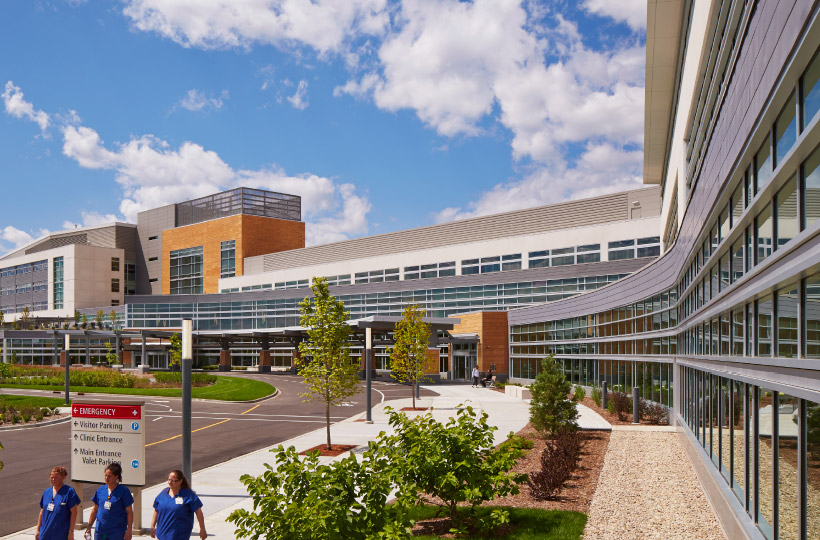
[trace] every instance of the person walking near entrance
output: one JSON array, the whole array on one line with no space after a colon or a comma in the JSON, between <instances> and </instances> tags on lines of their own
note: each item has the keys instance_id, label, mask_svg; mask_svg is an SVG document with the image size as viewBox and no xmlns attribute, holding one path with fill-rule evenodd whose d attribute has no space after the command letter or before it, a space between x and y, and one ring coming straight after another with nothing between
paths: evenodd
<instances>
[{"instance_id":1,"label":"person walking near entrance","mask_svg":"<svg viewBox=\"0 0 820 540\"><path fill-rule=\"evenodd\" d=\"M480 374L478 369L477 366L474 366L472 372L472 385L474 388L478 387Z\"/></svg>"},{"instance_id":2,"label":"person walking near entrance","mask_svg":"<svg viewBox=\"0 0 820 540\"><path fill-rule=\"evenodd\" d=\"M134 500L130 490L122 484L122 469L119 463L112 463L105 467L104 476L105 484L97 490L91 500L95 504L92 509L86 533L89 537L96 520L96 540L131 540L132 534L133 512L132 508Z\"/></svg>"},{"instance_id":3,"label":"person walking near entrance","mask_svg":"<svg viewBox=\"0 0 820 540\"><path fill-rule=\"evenodd\" d=\"M41 510L38 519L37 529L35 535L35 540L72 540L78 512L78 506L81 500L73 488L63 483L68 473L62 465L53 468L50 474L51 487L46 489L41 498L40 504Z\"/></svg>"},{"instance_id":4,"label":"person walking near entrance","mask_svg":"<svg viewBox=\"0 0 820 540\"><path fill-rule=\"evenodd\" d=\"M201 540L205 540L207 536L202 509L202 503L190 486L182 471L174 470L169 473L168 486L158 494L153 504L154 510L150 533L151 537L161 540L188 540L191 536L195 515L199 524L199 535Z\"/></svg>"}]
</instances>

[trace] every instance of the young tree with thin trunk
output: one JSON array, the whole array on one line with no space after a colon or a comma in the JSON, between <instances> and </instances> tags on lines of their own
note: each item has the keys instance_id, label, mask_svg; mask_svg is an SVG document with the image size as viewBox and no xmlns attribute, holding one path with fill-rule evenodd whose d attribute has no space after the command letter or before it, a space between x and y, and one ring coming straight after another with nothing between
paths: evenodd
<instances>
[{"instance_id":1,"label":"young tree with thin trunk","mask_svg":"<svg viewBox=\"0 0 820 540\"><path fill-rule=\"evenodd\" d=\"M425 379L425 369L428 365L427 351L429 346L430 326L423 322L424 312L417 304L407 305L404 310L402 320L397 323L394 332L395 346L390 349L390 354L392 377L398 382L411 384L412 408L416 409L415 392L415 386Z\"/></svg>"},{"instance_id":2,"label":"young tree with thin trunk","mask_svg":"<svg viewBox=\"0 0 820 540\"><path fill-rule=\"evenodd\" d=\"M297 362L305 382L306 392L299 394L308 401L319 401L325 404L327 436L327 449L331 450L330 417L330 408L344 402L356 392L358 385L358 365L350 361L348 338L350 334L350 328L347 322L348 314L344 308L344 304L329 293L326 278L313 278L311 287L314 296L305 298L299 305L301 314L300 324L307 330L308 339L299 344L300 358Z\"/></svg>"}]
</instances>

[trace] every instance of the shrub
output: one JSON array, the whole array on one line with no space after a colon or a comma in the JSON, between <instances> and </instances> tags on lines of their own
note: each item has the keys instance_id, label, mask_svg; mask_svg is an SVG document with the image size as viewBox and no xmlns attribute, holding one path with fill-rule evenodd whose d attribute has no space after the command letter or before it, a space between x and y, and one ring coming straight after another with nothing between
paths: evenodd
<instances>
[{"instance_id":1,"label":"shrub","mask_svg":"<svg viewBox=\"0 0 820 540\"><path fill-rule=\"evenodd\" d=\"M534 382L530 387L532 395L530 410L530 420L535 428L542 432L548 432L554 435L562 431L575 431L577 427L577 412L576 405L566 397L570 394L571 384L566 380L558 362L551 355L542 361L541 368Z\"/></svg>"},{"instance_id":2,"label":"shrub","mask_svg":"<svg viewBox=\"0 0 820 540\"><path fill-rule=\"evenodd\" d=\"M596 405L600 407L601 406L602 394L601 389L598 387L592 387L591 397L596 404Z\"/></svg>"},{"instance_id":3,"label":"shrub","mask_svg":"<svg viewBox=\"0 0 820 540\"><path fill-rule=\"evenodd\" d=\"M208 364L206 365L201 366L202 371L203 370L217 370L218 368L218 364Z\"/></svg>"},{"instance_id":4,"label":"shrub","mask_svg":"<svg viewBox=\"0 0 820 540\"><path fill-rule=\"evenodd\" d=\"M44 416L42 409L38 411L37 411L34 416L37 422L38 421L42 421Z\"/></svg>"},{"instance_id":5,"label":"shrub","mask_svg":"<svg viewBox=\"0 0 820 540\"><path fill-rule=\"evenodd\" d=\"M564 432L553 439L546 441L546 447L542 453L540 461L541 467L538 472L531 474L527 483L533 497L542 500L547 500L555 498L572 475L579 463L582 446L581 435L577 432Z\"/></svg>"},{"instance_id":6,"label":"shrub","mask_svg":"<svg viewBox=\"0 0 820 540\"><path fill-rule=\"evenodd\" d=\"M622 392L610 392L608 398L608 409L612 414L616 414L619 420L623 421L627 419L627 414L632 411L632 397Z\"/></svg>"},{"instance_id":7,"label":"shrub","mask_svg":"<svg viewBox=\"0 0 820 540\"><path fill-rule=\"evenodd\" d=\"M668 410L660 404L649 402L641 398L640 403L640 411L641 417L651 424L668 424Z\"/></svg>"},{"instance_id":8,"label":"shrub","mask_svg":"<svg viewBox=\"0 0 820 540\"><path fill-rule=\"evenodd\" d=\"M578 385L576 385L574 391L573 397L574 401L578 402L582 402L586 395L584 388Z\"/></svg>"},{"instance_id":9,"label":"shrub","mask_svg":"<svg viewBox=\"0 0 820 540\"><path fill-rule=\"evenodd\" d=\"M511 435L498 447L503 450L514 449L516 452L516 459L521 457L526 453L525 450L533 449L534 445L533 441L519 435Z\"/></svg>"},{"instance_id":10,"label":"shrub","mask_svg":"<svg viewBox=\"0 0 820 540\"><path fill-rule=\"evenodd\" d=\"M21 422L22 419L20 415L16 413L13 413L11 417L11 422L14 424Z\"/></svg>"},{"instance_id":11,"label":"shrub","mask_svg":"<svg viewBox=\"0 0 820 540\"><path fill-rule=\"evenodd\" d=\"M410 486L399 486L394 503L386 504L395 485L395 468L391 466L390 448L372 441L360 461L353 455L328 465L319 465L319 452L312 452L302 460L293 447L285 449L280 445L276 450L276 469L266 464L266 471L258 477L245 475L241 478L253 500L253 511L242 509L234 511L227 519L237 525L237 536L256 540L359 539L381 538L400 539L409 538L413 523L407 513L414 500Z\"/></svg>"},{"instance_id":12,"label":"shrub","mask_svg":"<svg viewBox=\"0 0 820 540\"><path fill-rule=\"evenodd\" d=\"M475 515L475 509L484 502L519 492L518 484L526 480L526 476L510 473L521 450L515 447L517 442L494 447L494 427L487 424L487 414L483 412L479 418L470 406L458 409L457 418L450 418L446 425L438 422L429 413L412 419L401 413L389 410L389 421L396 435L386 436L377 443L393 450L393 463L400 485L412 485L419 495L428 495L442 501L453 522L453 530L463 534L468 530L477 530L485 534L508 518L508 513L500 509L482 517ZM470 505L467 517L458 512L459 503Z\"/></svg>"},{"instance_id":13,"label":"shrub","mask_svg":"<svg viewBox=\"0 0 820 540\"><path fill-rule=\"evenodd\" d=\"M52 414L51 408L47 407L43 407L40 411L43 416L46 417L51 416Z\"/></svg>"},{"instance_id":14,"label":"shrub","mask_svg":"<svg viewBox=\"0 0 820 540\"><path fill-rule=\"evenodd\" d=\"M156 372L152 374L156 381L159 382L171 384L181 384L182 380L182 372ZM203 385L214 384L217 380L217 376L203 373L192 373L191 378L193 385Z\"/></svg>"}]
</instances>

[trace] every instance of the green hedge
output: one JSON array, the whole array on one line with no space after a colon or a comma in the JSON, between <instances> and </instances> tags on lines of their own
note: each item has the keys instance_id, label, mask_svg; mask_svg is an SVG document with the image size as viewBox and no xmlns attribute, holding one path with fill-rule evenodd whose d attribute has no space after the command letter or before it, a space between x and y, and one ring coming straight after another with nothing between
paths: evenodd
<instances>
[{"instance_id":1,"label":"green hedge","mask_svg":"<svg viewBox=\"0 0 820 540\"><path fill-rule=\"evenodd\" d=\"M153 372L152 375L157 382L168 383L176 383L181 384L182 380L182 376L181 372ZM214 384L217 380L217 376L203 373L192 373L192 384Z\"/></svg>"},{"instance_id":2,"label":"green hedge","mask_svg":"<svg viewBox=\"0 0 820 540\"><path fill-rule=\"evenodd\" d=\"M13 365L8 376L1 378L0 383L23 385L39 385L64 386L64 369L59 367L37 366L25 366ZM134 388L138 380L136 376L109 370L70 370L69 377L69 383L73 386L86 386L120 388Z\"/></svg>"}]
</instances>

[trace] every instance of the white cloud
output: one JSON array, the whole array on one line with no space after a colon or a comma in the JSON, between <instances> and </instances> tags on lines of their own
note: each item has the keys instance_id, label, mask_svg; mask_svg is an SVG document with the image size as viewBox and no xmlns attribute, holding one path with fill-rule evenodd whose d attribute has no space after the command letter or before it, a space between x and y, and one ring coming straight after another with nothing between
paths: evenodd
<instances>
[{"instance_id":1,"label":"white cloud","mask_svg":"<svg viewBox=\"0 0 820 540\"><path fill-rule=\"evenodd\" d=\"M0 230L0 240L4 243L10 244L13 249L23 246L31 242L34 238L31 234L12 226L7 226Z\"/></svg>"},{"instance_id":2,"label":"white cloud","mask_svg":"<svg viewBox=\"0 0 820 540\"><path fill-rule=\"evenodd\" d=\"M321 54L341 51L353 36L380 34L389 22L386 0L316 0L310 1L276 0L201 0L194 2L187 0L126 0L124 12L137 30L157 33L173 40L183 46L208 49L217 48L248 47L255 43L268 44L283 47L293 43L308 45Z\"/></svg>"},{"instance_id":3,"label":"white cloud","mask_svg":"<svg viewBox=\"0 0 820 540\"><path fill-rule=\"evenodd\" d=\"M647 4L646 0L586 0L584 3L584 8L591 13L612 18L617 21L626 23L634 30L646 29L647 20Z\"/></svg>"},{"instance_id":4,"label":"white cloud","mask_svg":"<svg viewBox=\"0 0 820 540\"><path fill-rule=\"evenodd\" d=\"M127 221L135 222L138 212L241 186L255 187L301 195L303 219L307 223L308 243L318 243L343 239L367 233L367 215L371 206L366 196L356 194L352 184L338 184L332 179L309 174L291 176L278 167L260 170L234 170L220 158L218 154L192 142L185 142L177 149L171 149L168 143L149 134L115 146L113 150L106 148L96 131L90 128L69 126L64 129L64 154L85 168L113 170L116 174L116 181L123 187L124 196L119 209ZM83 212L83 224L87 225L119 219L115 216Z\"/></svg>"},{"instance_id":5,"label":"white cloud","mask_svg":"<svg viewBox=\"0 0 820 540\"><path fill-rule=\"evenodd\" d=\"M119 221L123 221L123 219L113 214L101 214L95 211L87 211L83 210L81 213L81 223L76 223L68 220L64 221L62 225L64 229L71 229L81 227L88 227L107 224Z\"/></svg>"},{"instance_id":6,"label":"white cloud","mask_svg":"<svg viewBox=\"0 0 820 540\"><path fill-rule=\"evenodd\" d=\"M222 90L220 96L216 98L206 96L205 93L195 89L191 89L186 94L178 103L179 106L190 111L201 111L218 110L222 108L225 100L229 99L229 94L227 90Z\"/></svg>"},{"instance_id":7,"label":"white cloud","mask_svg":"<svg viewBox=\"0 0 820 540\"><path fill-rule=\"evenodd\" d=\"M446 208L433 216L437 223L514 210L522 208L555 203L567 200L584 198L643 187L641 174L642 168L643 152L639 150L627 150L608 143L589 143L576 163L570 168L559 166L540 168L519 181L498 184L483 194L466 209L455 207Z\"/></svg>"},{"instance_id":8,"label":"white cloud","mask_svg":"<svg viewBox=\"0 0 820 540\"><path fill-rule=\"evenodd\" d=\"M2 95L6 113L18 119L25 118L37 124L42 132L45 133L50 123L50 119L48 114L41 110L35 110L33 104L24 100L24 95L20 87L15 86L12 81L8 81L5 86L5 89Z\"/></svg>"},{"instance_id":9,"label":"white cloud","mask_svg":"<svg viewBox=\"0 0 820 540\"><path fill-rule=\"evenodd\" d=\"M305 80L300 80L295 93L287 98L288 102L290 102L293 107L300 110L306 109L309 105L307 98L307 94L308 82Z\"/></svg>"}]
</instances>

